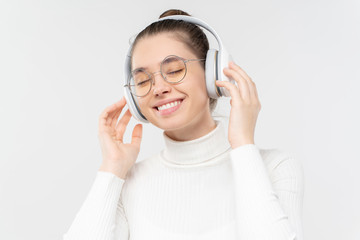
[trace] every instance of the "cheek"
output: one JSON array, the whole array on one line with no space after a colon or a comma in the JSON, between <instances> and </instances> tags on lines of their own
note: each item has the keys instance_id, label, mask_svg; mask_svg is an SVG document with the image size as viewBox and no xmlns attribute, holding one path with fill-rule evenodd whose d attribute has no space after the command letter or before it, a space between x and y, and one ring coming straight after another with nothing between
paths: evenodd
<instances>
[{"instance_id":1,"label":"cheek","mask_svg":"<svg viewBox=\"0 0 360 240\"><path fill-rule=\"evenodd\" d=\"M143 114L147 112L149 108L148 99L146 98L140 98L136 99L138 100L138 105L139 103L140 110Z\"/></svg>"},{"instance_id":2,"label":"cheek","mask_svg":"<svg viewBox=\"0 0 360 240\"><path fill-rule=\"evenodd\" d=\"M199 73L197 77L194 82L195 82L195 86L192 87L195 89L196 89L196 94L199 96L197 97L206 98L204 99L208 98L206 83L204 74Z\"/></svg>"}]
</instances>

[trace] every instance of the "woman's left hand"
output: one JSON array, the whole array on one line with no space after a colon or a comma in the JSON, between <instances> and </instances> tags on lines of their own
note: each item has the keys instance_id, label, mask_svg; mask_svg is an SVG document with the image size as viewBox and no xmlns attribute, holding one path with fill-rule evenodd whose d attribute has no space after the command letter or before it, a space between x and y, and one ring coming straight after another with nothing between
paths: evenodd
<instances>
[{"instance_id":1,"label":"woman's left hand","mask_svg":"<svg viewBox=\"0 0 360 240\"><path fill-rule=\"evenodd\" d=\"M257 118L261 108L261 105L258 96L255 83L251 79L240 67L230 60L229 64L229 68L224 68L223 72L228 77L235 80L238 86L228 81L216 81L216 85L219 87L225 87L230 92L231 98L230 102L231 106L228 134L228 139L232 148L233 149L246 144L254 144L254 135Z\"/></svg>"}]
</instances>

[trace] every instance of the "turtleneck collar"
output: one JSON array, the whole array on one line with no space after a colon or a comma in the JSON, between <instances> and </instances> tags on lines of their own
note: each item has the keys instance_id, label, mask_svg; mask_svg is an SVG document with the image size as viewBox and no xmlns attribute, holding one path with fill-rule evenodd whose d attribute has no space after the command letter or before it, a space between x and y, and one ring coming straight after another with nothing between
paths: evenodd
<instances>
[{"instance_id":1,"label":"turtleneck collar","mask_svg":"<svg viewBox=\"0 0 360 240\"><path fill-rule=\"evenodd\" d=\"M163 163L169 166L176 167L193 167L198 166L211 165L218 161L217 157L227 151L231 149L231 147L228 141L227 136L223 122L215 120L216 126L217 127L205 135L199 138L193 140L187 141L176 141L170 138L163 131L163 136L165 143L165 148L162 152L162 157Z\"/></svg>"}]
</instances>

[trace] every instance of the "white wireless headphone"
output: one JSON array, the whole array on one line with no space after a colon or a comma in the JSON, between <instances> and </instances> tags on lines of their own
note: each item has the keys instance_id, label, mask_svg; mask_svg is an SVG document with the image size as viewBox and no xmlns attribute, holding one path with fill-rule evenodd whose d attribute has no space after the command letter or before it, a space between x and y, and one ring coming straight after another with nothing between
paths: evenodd
<instances>
[{"instance_id":1,"label":"white wireless headphone","mask_svg":"<svg viewBox=\"0 0 360 240\"><path fill-rule=\"evenodd\" d=\"M209 49L206 56L205 70L205 74L208 97L216 99L222 96L229 97L230 95L226 88L222 87L217 87L215 84L215 80L225 81L229 81L235 83L235 81L225 76L223 72L223 69L228 66L228 62L232 61L232 57L228 53L222 43L220 38L213 28L201 20L194 17L187 16L183 15L175 15L162 18L154 22L157 22L169 19L180 20L198 25L206 29L213 34L217 41L218 42L219 50L213 49ZM129 87L124 87L124 94L126 101L131 113L134 118L141 122L148 123L148 121L145 117L141 112L139 106L136 96L132 95ZM125 84L128 83L131 72L131 54L132 44L128 51L125 62Z\"/></svg>"}]
</instances>

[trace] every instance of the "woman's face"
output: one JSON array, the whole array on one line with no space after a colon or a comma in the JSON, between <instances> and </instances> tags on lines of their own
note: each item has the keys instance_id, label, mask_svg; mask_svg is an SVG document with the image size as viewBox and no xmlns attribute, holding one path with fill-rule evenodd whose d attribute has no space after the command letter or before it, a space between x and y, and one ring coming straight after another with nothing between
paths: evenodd
<instances>
[{"instance_id":1,"label":"woman's face","mask_svg":"<svg viewBox=\"0 0 360 240\"><path fill-rule=\"evenodd\" d=\"M157 74L153 75L154 81L150 92L144 97L137 97L141 111L148 121L160 128L165 130L168 136L177 139L194 139L201 136L209 131L208 127L214 125L209 108L209 98L206 91L205 74L201 61L191 61L186 63L187 71L186 75L180 83L174 84L169 83L164 80L161 74ZM132 70L138 68L143 68L150 73L152 73L160 71L160 65L163 59L170 55L175 55L185 59L196 59L198 58L185 44L178 40L168 33L163 33L153 36L147 37L137 42L132 55ZM176 101L180 104L167 109L161 110L157 109L165 104Z\"/></svg>"}]
</instances>

